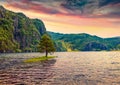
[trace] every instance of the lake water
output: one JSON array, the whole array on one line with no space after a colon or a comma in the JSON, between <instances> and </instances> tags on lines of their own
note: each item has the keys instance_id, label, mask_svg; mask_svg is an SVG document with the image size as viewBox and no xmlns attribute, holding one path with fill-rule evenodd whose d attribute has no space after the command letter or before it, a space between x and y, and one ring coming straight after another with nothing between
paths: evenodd
<instances>
[{"instance_id":1,"label":"lake water","mask_svg":"<svg viewBox=\"0 0 120 85\"><path fill-rule=\"evenodd\" d=\"M45 54L35 53L26 53L6 54L0 54L0 85L120 85L120 52L57 52L53 54L56 56L58 56L54 59L43 62L31 63L23 63L23 60L33 57L43 56Z\"/></svg>"}]
</instances>

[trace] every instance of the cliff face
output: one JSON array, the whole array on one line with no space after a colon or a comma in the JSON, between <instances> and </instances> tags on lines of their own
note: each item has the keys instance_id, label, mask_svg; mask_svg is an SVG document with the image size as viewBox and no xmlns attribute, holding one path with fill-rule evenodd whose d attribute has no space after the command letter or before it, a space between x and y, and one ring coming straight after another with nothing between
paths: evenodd
<instances>
[{"instance_id":1,"label":"cliff face","mask_svg":"<svg viewBox=\"0 0 120 85\"><path fill-rule=\"evenodd\" d=\"M0 52L11 52L20 51L20 50L24 52L29 51L37 51L37 45L41 37L41 35L43 35L46 31L46 29L43 22L41 20L37 19L30 19L23 14L21 13L16 13L9 11L5 9L1 6L0 7Z\"/></svg>"}]
</instances>

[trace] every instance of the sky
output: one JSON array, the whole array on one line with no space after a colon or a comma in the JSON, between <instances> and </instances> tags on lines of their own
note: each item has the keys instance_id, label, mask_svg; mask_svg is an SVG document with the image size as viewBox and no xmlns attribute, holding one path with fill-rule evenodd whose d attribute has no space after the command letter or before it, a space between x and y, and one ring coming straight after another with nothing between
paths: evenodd
<instances>
[{"instance_id":1,"label":"sky","mask_svg":"<svg viewBox=\"0 0 120 85\"><path fill-rule=\"evenodd\" d=\"M21 12L25 14L27 16L31 18L36 18L41 19L44 23L46 27L47 31L57 32L62 33L87 33L93 35L95 35L106 38L107 37L111 37L120 36L120 0L0 0L0 5L2 5L7 9L16 12Z\"/></svg>"}]
</instances>

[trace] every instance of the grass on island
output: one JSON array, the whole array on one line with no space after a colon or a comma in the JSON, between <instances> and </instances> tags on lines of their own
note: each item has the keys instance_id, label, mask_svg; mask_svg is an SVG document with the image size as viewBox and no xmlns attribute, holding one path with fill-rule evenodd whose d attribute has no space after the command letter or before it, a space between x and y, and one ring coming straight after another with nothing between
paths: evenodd
<instances>
[{"instance_id":1,"label":"grass on island","mask_svg":"<svg viewBox=\"0 0 120 85\"><path fill-rule=\"evenodd\" d=\"M40 57L30 58L26 60L24 60L25 63L29 63L38 62L45 61L56 57L54 56L49 56L47 57L44 56Z\"/></svg>"}]
</instances>

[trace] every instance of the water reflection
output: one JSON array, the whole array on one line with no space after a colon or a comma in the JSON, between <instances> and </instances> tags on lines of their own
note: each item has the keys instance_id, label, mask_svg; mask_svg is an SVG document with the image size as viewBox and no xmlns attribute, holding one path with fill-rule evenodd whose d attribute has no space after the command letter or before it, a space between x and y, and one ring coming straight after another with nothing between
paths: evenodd
<instances>
[{"instance_id":1,"label":"water reflection","mask_svg":"<svg viewBox=\"0 0 120 85\"><path fill-rule=\"evenodd\" d=\"M30 63L23 63L22 61L18 64L17 62L14 66L12 63L10 63L12 61L10 60L15 58L8 58L10 59L6 61L4 59L4 64L1 65L0 66L1 68L2 66L3 65L6 67L1 69L0 70L0 85L2 84L2 85L6 84L4 85L42 85L42 83L43 83L45 79L50 78L55 74L52 73L54 73L52 69L51 71L52 66L55 64L56 60L54 59L48 60L44 62ZM5 64L5 61L7 63L9 63L9 64Z\"/></svg>"},{"instance_id":2,"label":"water reflection","mask_svg":"<svg viewBox=\"0 0 120 85\"><path fill-rule=\"evenodd\" d=\"M67 53L63 52L64 53L56 53L57 56L58 54L57 62L55 64L53 69L56 70L55 73L56 75L52 78L54 79L51 85L120 85L120 52L71 52Z\"/></svg>"},{"instance_id":3,"label":"water reflection","mask_svg":"<svg viewBox=\"0 0 120 85\"><path fill-rule=\"evenodd\" d=\"M38 63L24 64L18 63L17 65L13 65L12 63L12 66L6 69L0 69L0 84L17 84L36 85L120 85L120 52L60 52L53 54L59 57L52 60L47 61L42 63ZM30 57L34 57L38 55L43 55L41 54L37 54L33 53L33 54L12 54L6 56L10 59L8 59L5 61L19 60L19 63L20 62L25 59ZM13 56L12 58L9 56ZM20 55L21 55L23 56L21 57ZM0 65L1 67L1 63Z\"/></svg>"}]
</instances>

